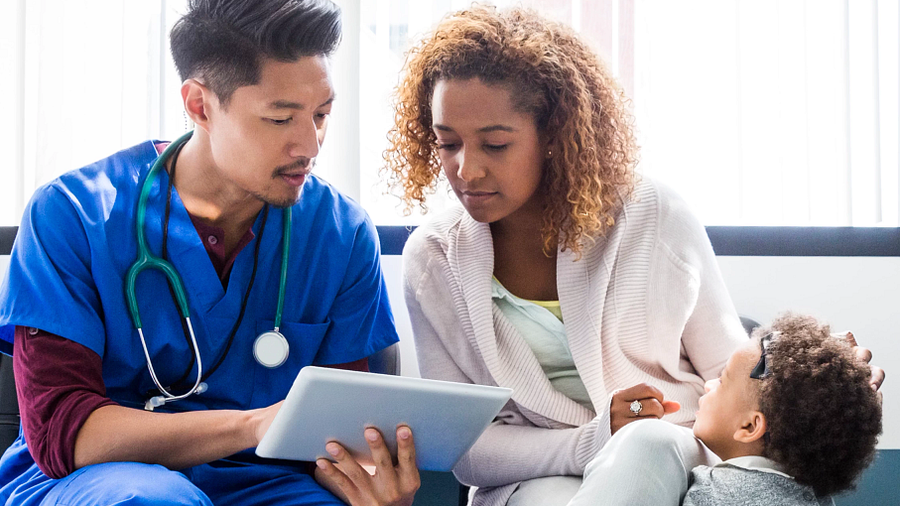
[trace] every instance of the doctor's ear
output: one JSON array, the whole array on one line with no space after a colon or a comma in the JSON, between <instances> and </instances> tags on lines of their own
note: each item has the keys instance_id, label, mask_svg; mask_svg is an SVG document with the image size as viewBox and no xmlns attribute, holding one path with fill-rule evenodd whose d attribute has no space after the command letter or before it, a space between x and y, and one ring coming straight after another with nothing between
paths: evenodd
<instances>
[{"instance_id":1,"label":"doctor's ear","mask_svg":"<svg viewBox=\"0 0 900 506\"><path fill-rule=\"evenodd\" d=\"M206 130L206 128L213 103L218 104L217 98L212 91L196 79L191 78L184 81L181 88L181 94L183 99L185 112L195 125Z\"/></svg>"},{"instance_id":2,"label":"doctor's ear","mask_svg":"<svg viewBox=\"0 0 900 506\"><path fill-rule=\"evenodd\" d=\"M753 411L748 413L741 426L733 435L734 440L742 443L749 444L762 440L767 431L767 422L764 415L758 411Z\"/></svg>"}]
</instances>

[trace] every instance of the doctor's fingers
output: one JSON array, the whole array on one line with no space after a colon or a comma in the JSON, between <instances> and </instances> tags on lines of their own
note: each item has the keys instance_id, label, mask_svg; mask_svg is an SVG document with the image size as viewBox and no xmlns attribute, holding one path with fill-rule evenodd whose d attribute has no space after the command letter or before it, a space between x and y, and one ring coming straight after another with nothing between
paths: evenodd
<instances>
[{"instance_id":1,"label":"doctor's fingers","mask_svg":"<svg viewBox=\"0 0 900 506\"><path fill-rule=\"evenodd\" d=\"M410 452L412 434L408 427L402 426L397 430L398 452L398 458L402 463L395 466L391 454L379 432L373 428L366 429L365 436L369 446L376 468L372 481L374 488L374 495L377 499L377 504L397 506L410 505L419 486L418 472L415 466L414 448L411 457ZM412 462L412 473L408 470L410 458Z\"/></svg>"},{"instance_id":2,"label":"doctor's fingers","mask_svg":"<svg viewBox=\"0 0 900 506\"><path fill-rule=\"evenodd\" d=\"M420 486L420 478L416 463L416 454L415 445L411 429L408 426L402 425L397 428L396 434L398 446L398 476L402 493L412 496L417 491Z\"/></svg>"},{"instance_id":3,"label":"doctor's fingers","mask_svg":"<svg viewBox=\"0 0 900 506\"><path fill-rule=\"evenodd\" d=\"M352 490L340 476L335 477L338 483L351 500L351 504L370 504L367 502L360 503L352 501L354 494L359 496L359 498L365 501L368 494L372 489L371 483L372 477L341 445L335 442L329 442L326 446L326 451L339 463L336 467L338 474L346 477L352 483Z\"/></svg>"},{"instance_id":4,"label":"doctor's fingers","mask_svg":"<svg viewBox=\"0 0 900 506\"><path fill-rule=\"evenodd\" d=\"M374 485L376 495L383 498L394 499L395 492L398 491L398 480L392 456L384 441L382 436L377 429L370 427L365 429L364 435L369 447L375 468L375 473L372 481Z\"/></svg>"},{"instance_id":5,"label":"doctor's fingers","mask_svg":"<svg viewBox=\"0 0 900 506\"><path fill-rule=\"evenodd\" d=\"M315 479L321 486L329 491L346 503L352 505L360 505L364 504L362 496L360 492L350 479L332 462L324 458L319 458L316 462L317 468L315 474Z\"/></svg>"}]
</instances>

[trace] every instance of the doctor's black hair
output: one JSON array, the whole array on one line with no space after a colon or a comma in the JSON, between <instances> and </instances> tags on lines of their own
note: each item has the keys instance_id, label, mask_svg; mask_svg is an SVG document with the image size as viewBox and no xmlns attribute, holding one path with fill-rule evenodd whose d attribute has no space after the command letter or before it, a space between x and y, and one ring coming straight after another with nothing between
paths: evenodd
<instances>
[{"instance_id":1,"label":"doctor's black hair","mask_svg":"<svg viewBox=\"0 0 900 506\"><path fill-rule=\"evenodd\" d=\"M182 81L195 77L215 93L222 105L226 107L236 88L258 83L263 62L268 58L288 63L307 56L330 56L341 42L341 12L339 7L330 0L187 0L188 12L176 22L170 34L171 52Z\"/></svg>"}]
</instances>

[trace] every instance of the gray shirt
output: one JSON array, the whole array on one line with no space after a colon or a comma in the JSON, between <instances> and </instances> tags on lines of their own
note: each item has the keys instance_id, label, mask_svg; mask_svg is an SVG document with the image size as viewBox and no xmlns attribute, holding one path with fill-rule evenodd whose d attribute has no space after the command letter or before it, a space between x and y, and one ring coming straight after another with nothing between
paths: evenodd
<instances>
[{"instance_id":1,"label":"gray shirt","mask_svg":"<svg viewBox=\"0 0 900 506\"><path fill-rule=\"evenodd\" d=\"M817 498L811 487L799 484L793 479L782 474L758 469L748 469L730 464L724 463L713 467L699 466L691 471L691 483L682 504L686 506L834 506L831 497Z\"/></svg>"}]
</instances>

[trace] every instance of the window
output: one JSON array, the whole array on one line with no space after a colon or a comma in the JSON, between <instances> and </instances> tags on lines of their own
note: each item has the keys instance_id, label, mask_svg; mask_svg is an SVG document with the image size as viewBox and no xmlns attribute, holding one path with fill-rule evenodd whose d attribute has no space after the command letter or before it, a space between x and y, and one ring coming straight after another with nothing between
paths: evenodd
<instances>
[{"instance_id":1,"label":"window","mask_svg":"<svg viewBox=\"0 0 900 506\"><path fill-rule=\"evenodd\" d=\"M707 225L898 225L898 100L898 15L896 2L831 0L787 1L730 0L679 2L637 2L635 20L635 102L646 173L672 184L693 206Z\"/></svg>"},{"instance_id":2,"label":"window","mask_svg":"<svg viewBox=\"0 0 900 506\"><path fill-rule=\"evenodd\" d=\"M4 5L4 15L0 17L0 67L11 70L0 82L0 148L7 160L0 189L0 225L18 225L25 204L37 187L64 173L150 138L173 138L185 130L178 80L168 50L167 34L183 1L145 0L138 2L111 0L15 0Z\"/></svg>"},{"instance_id":3,"label":"window","mask_svg":"<svg viewBox=\"0 0 900 506\"><path fill-rule=\"evenodd\" d=\"M640 173L674 187L691 205L706 225L898 225L900 182L898 178L898 9L894 1L802 0L556 0L519 2L578 29L617 75L633 102L641 151ZM361 75L365 76L360 109L362 201L379 223L419 223L421 216L399 217L396 199L382 195L376 174L385 142L382 133L391 127L390 92L402 64L403 51L446 12L467 6L469 2L396 0L361 0ZM439 210L454 199L440 190L429 207ZM493 2L502 7L515 3L499 0Z\"/></svg>"},{"instance_id":4,"label":"window","mask_svg":"<svg viewBox=\"0 0 900 506\"><path fill-rule=\"evenodd\" d=\"M633 101L641 150L640 172L676 188L707 225L900 225L898 62L900 14L895 0L494 0L499 7L522 3L577 29L615 72ZM184 0L145 0L139 3L110 0L11 0L0 17L0 64L13 77L0 80L0 148L8 157L0 192L0 225L16 225L34 188L67 171L149 138L173 139L187 128L179 93L179 82L168 51L168 31L184 9ZM469 6L468 0L338 0L344 11L344 40L334 64L338 102L316 171L364 205L378 224L416 224L425 219L418 215L403 217L398 199L384 195L378 173L393 115L389 98L398 77L406 48L446 13ZM452 204L455 198L443 188L429 202L434 211Z\"/></svg>"}]
</instances>

